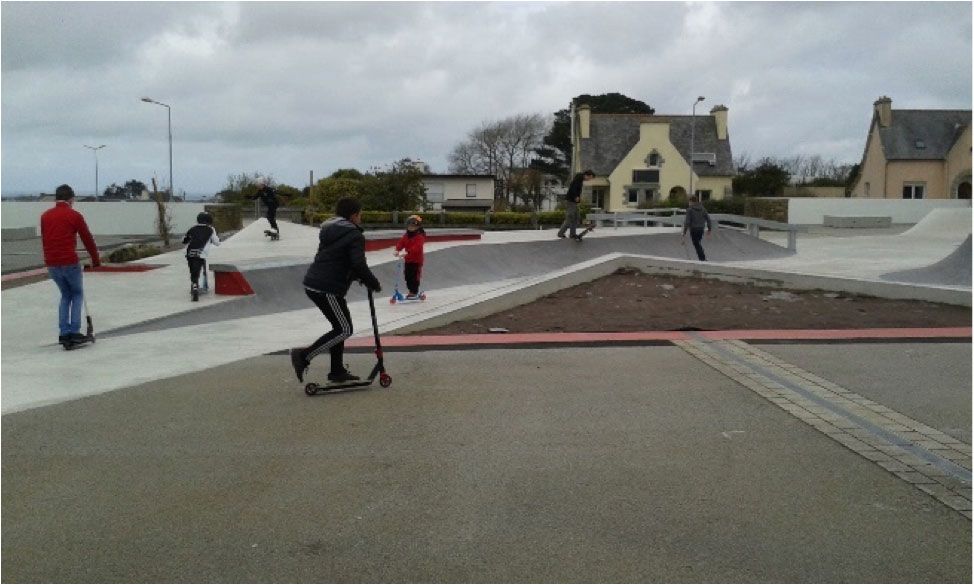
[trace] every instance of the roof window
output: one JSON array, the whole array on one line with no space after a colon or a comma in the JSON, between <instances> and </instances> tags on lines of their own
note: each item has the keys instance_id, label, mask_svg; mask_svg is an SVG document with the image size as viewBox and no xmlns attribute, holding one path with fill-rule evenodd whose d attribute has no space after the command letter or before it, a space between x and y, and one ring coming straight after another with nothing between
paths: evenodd
<instances>
[{"instance_id":1,"label":"roof window","mask_svg":"<svg viewBox=\"0 0 974 585\"><path fill-rule=\"evenodd\" d=\"M693 153L692 157L692 161L694 164L699 163L706 163L712 166L716 166L716 153L701 153Z\"/></svg>"}]
</instances>

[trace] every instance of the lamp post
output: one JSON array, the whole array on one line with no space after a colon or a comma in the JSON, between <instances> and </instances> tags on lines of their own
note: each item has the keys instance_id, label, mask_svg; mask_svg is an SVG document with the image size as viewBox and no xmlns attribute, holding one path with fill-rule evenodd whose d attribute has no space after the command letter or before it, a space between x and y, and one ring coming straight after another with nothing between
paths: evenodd
<instances>
[{"instance_id":1,"label":"lamp post","mask_svg":"<svg viewBox=\"0 0 974 585\"><path fill-rule=\"evenodd\" d=\"M695 101L692 106L691 138L690 161L690 179L689 177L690 192L688 195L688 199L694 195L693 184L694 168L693 170L695 145L695 108L698 103L704 101L705 97L700 95Z\"/></svg>"},{"instance_id":2,"label":"lamp post","mask_svg":"<svg viewBox=\"0 0 974 585\"><path fill-rule=\"evenodd\" d=\"M169 149L169 177L170 181L169 185L170 189L170 200L174 199L175 195L175 191L173 182L172 161L172 140L171 117L171 109L169 105L153 100L147 97L142 97L141 101L158 105L167 108L168 129Z\"/></svg>"},{"instance_id":3,"label":"lamp post","mask_svg":"<svg viewBox=\"0 0 974 585\"><path fill-rule=\"evenodd\" d=\"M95 146L83 145L84 147L92 150L94 154L95 164L95 199L97 202L99 197L98 178L98 162L97 151L107 146L108 145L102 144L104 145Z\"/></svg>"}]
</instances>

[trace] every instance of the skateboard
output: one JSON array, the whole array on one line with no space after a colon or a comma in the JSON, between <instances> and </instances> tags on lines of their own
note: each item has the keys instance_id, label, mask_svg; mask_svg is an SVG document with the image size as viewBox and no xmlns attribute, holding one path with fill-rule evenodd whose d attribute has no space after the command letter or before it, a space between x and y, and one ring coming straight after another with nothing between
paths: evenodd
<instances>
[{"instance_id":1,"label":"skateboard","mask_svg":"<svg viewBox=\"0 0 974 585\"><path fill-rule=\"evenodd\" d=\"M278 232L275 232L271 230L264 230L265 235L270 237L272 241L276 241L280 239L280 236Z\"/></svg>"},{"instance_id":2,"label":"skateboard","mask_svg":"<svg viewBox=\"0 0 974 585\"><path fill-rule=\"evenodd\" d=\"M576 234L575 242L581 242L584 236L595 229L595 225L592 221L588 223L584 224L585 228L581 233Z\"/></svg>"},{"instance_id":3,"label":"skateboard","mask_svg":"<svg viewBox=\"0 0 974 585\"><path fill-rule=\"evenodd\" d=\"M311 382L305 385L305 392L309 397L318 394L329 394L350 391L357 388L364 388L371 385L378 375L380 387L387 388L392 384L392 378L385 370L375 310L373 293L369 289L368 298L373 328L375 346L376 364L367 378L359 381L322 384Z\"/></svg>"}]
</instances>

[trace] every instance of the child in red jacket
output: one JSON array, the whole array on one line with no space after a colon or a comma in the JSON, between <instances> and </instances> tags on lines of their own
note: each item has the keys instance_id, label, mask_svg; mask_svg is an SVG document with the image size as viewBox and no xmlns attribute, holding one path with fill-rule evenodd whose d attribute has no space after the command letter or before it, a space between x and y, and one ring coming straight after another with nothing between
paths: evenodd
<instances>
[{"instance_id":1,"label":"child in red jacket","mask_svg":"<svg viewBox=\"0 0 974 585\"><path fill-rule=\"evenodd\" d=\"M425 232L422 226L422 218L417 215L410 215L406 222L407 230L396 245L394 255L404 259L404 276L409 293L406 297L407 300L413 300L418 298L424 255Z\"/></svg>"}]
</instances>

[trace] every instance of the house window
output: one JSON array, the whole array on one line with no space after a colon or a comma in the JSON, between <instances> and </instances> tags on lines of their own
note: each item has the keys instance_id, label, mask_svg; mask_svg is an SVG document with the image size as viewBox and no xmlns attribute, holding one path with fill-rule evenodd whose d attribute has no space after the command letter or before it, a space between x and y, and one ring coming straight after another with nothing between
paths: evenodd
<instances>
[{"instance_id":1,"label":"house window","mask_svg":"<svg viewBox=\"0 0 974 585\"><path fill-rule=\"evenodd\" d=\"M660 157L659 153L654 151L649 155L648 166L656 167L660 165Z\"/></svg>"},{"instance_id":2,"label":"house window","mask_svg":"<svg viewBox=\"0 0 974 585\"><path fill-rule=\"evenodd\" d=\"M473 198L477 197L477 184L466 184L466 197Z\"/></svg>"},{"instance_id":3,"label":"house window","mask_svg":"<svg viewBox=\"0 0 974 585\"><path fill-rule=\"evenodd\" d=\"M442 208L442 203L445 197L444 196L445 188L443 183L426 183L426 199L428 208L432 210L438 210Z\"/></svg>"},{"instance_id":4,"label":"house window","mask_svg":"<svg viewBox=\"0 0 974 585\"><path fill-rule=\"evenodd\" d=\"M605 205L606 189L599 187L593 187L591 190L591 204L593 208L604 209Z\"/></svg>"},{"instance_id":5,"label":"house window","mask_svg":"<svg viewBox=\"0 0 974 585\"><path fill-rule=\"evenodd\" d=\"M712 190L696 190L695 192L698 197L700 201L709 201L712 196Z\"/></svg>"},{"instance_id":6,"label":"house window","mask_svg":"<svg viewBox=\"0 0 974 585\"><path fill-rule=\"evenodd\" d=\"M659 183L659 170L632 170L632 183Z\"/></svg>"},{"instance_id":7,"label":"house window","mask_svg":"<svg viewBox=\"0 0 974 585\"><path fill-rule=\"evenodd\" d=\"M864 185L865 192L865 196L868 197L870 196L870 184L869 182L865 182L865 187Z\"/></svg>"},{"instance_id":8,"label":"house window","mask_svg":"<svg viewBox=\"0 0 974 585\"><path fill-rule=\"evenodd\" d=\"M925 183L904 183L902 192L904 199L923 199L925 192Z\"/></svg>"},{"instance_id":9,"label":"house window","mask_svg":"<svg viewBox=\"0 0 974 585\"><path fill-rule=\"evenodd\" d=\"M633 205L638 205L638 189L627 189L627 204L632 206Z\"/></svg>"}]
</instances>

